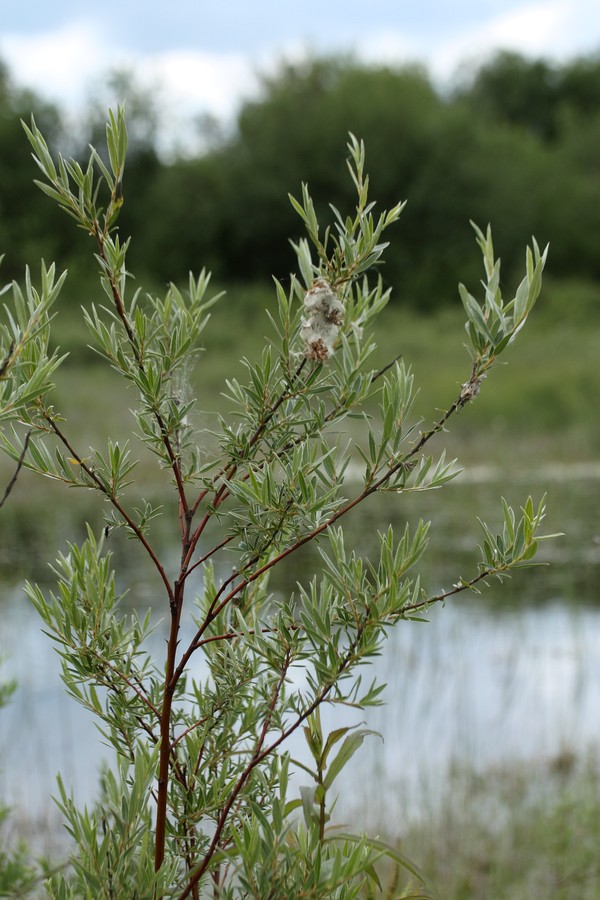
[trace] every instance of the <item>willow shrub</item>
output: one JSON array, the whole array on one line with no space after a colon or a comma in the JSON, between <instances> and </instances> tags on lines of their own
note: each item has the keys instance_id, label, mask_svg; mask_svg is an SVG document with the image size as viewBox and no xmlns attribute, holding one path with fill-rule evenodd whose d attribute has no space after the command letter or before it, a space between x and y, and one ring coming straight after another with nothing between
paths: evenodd
<instances>
[{"instance_id":1,"label":"willow shrub","mask_svg":"<svg viewBox=\"0 0 600 900\"><path fill-rule=\"evenodd\" d=\"M532 562L545 509L528 498L518 513L504 503L501 535L483 525L481 558L468 577L454 572L447 590L430 597L421 586L417 569L427 545L429 524L379 534L378 558L366 559L345 547L343 523L375 494L423 491L443 487L457 472L453 462L427 454L430 439L477 396L488 371L523 326L539 293L546 256L534 242L526 252L526 273L512 300L504 302L490 233L474 228L486 271L478 300L461 285L470 363L454 402L425 429L410 419L415 392L412 374L400 355L380 371L371 366L374 325L389 296L376 274L386 246L383 233L401 214L403 203L376 216L368 191L363 144L350 135L348 168L358 198L352 216L332 208L332 224L322 229L306 186L292 202L307 232L295 246L299 269L287 288L275 281L272 335L258 360L245 362L246 380L228 380L225 407L210 442L192 424L189 372L214 303L206 271L191 276L185 292L172 284L160 298L132 289L127 263L128 243L115 227L122 204L127 136L123 110L108 115L106 155L91 149L87 166L52 156L34 121L25 128L41 173L40 188L92 238L104 297L83 311L93 346L132 390L136 433L157 459L157 476L177 499L178 513L170 526L180 548L177 564L161 556L153 539L153 519L166 513L134 490L135 450L108 437L105 450L84 447L52 401L52 376L63 357L49 349L51 320L65 275L44 264L36 287L28 271L23 288L13 283L2 331L0 398L4 451L19 464L71 487L92 490L108 510L105 528L57 556L54 591L28 584L27 593L62 656L62 676L68 692L95 715L115 754L114 764L101 778L100 801L80 811L60 780L58 802L73 842L71 866L46 882L50 897L372 897L379 889L377 864L385 858L405 879L407 896L433 896L415 866L398 851L379 840L337 827L331 815L336 778L370 732L344 726L325 734L319 713L324 703L363 708L381 703L382 685L362 680L363 665L379 653L390 628L418 618L435 603ZM151 616L123 613L105 535L117 528L126 531L149 555L166 624L165 659L153 659L146 646ZM269 574L311 541L319 548L321 567L289 597L269 592ZM300 762L291 758L286 739L303 734L309 755ZM363 430L359 448L343 437L346 418L358 418ZM361 461L359 481L343 477L351 457ZM378 398L380 414L375 421L363 409ZM190 663L205 676L191 677Z\"/></svg>"}]
</instances>

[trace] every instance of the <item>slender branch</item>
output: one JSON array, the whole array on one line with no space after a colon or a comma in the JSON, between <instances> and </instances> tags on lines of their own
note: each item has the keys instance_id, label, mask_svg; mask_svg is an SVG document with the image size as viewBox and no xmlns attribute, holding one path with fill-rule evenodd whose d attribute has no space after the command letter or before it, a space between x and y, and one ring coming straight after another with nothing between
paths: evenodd
<instances>
[{"instance_id":1,"label":"slender branch","mask_svg":"<svg viewBox=\"0 0 600 900\"><path fill-rule=\"evenodd\" d=\"M277 459L304 441L309 439L314 432L320 427L316 425L313 432L308 429L295 439L287 442L284 446L273 452L272 457L263 459L255 465L259 469L272 459ZM184 565L184 572L182 577L187 579L189 575L217 552L229 544L235 539L236 535L232 534L224 539L191 565ZM207 512L190 542L190 551L188 559L192 556L199 538L210 518L211 514ZM225 490L218 496L218 506L222 505L230 495L229 491ZM334 407L325 418L324 424L330 422L340 410ZM245 481L249 479L251 473L247 472L240 480Z\"/></svg>"},{"instance_id":2,"label":"slender branch","mask_svg":"<svg viewBox=\"0 0 600 900\"><path fill-rule=\"evenodd\" d=\"M203 646L222 640L233 640L241 636L240 632L231 631L213 635L199 640L193 649L198 649ZM272 634L278 631L277 626L266 626L260 629L248 629L246 633L250 636L258 633L263 634ZM298 630L304 627L300 624L292 624L288 626L291 630Z\"/></svg>"},{"instance_id":3,"label":"slender branch","mask_svg":"<svg viewBox=\"0 0 600 900\"><path fill-rule=\"evenodd\" d=\"M200 866L191 878L183 892L179 895L178 900L184 900L193 890L206 870L221 840L221 836L230 812L237 798L256 766L266 755L262 749L272 722L273 715L291 662L289 649L282 664L280 675L273 689L273 693L265 719L250 759L229 796L227 802L220 813L211 843Z\"/></svg>"},{"instance_id":4,"label":"slender branch","mask_svg":"<svg viewBox=\"0 0 600 900\"><path fill-rule=\"evenodd\" d=\"M340 403L332 408L324 418L322 423L315 422L312 428L307 428L280 448L273 450L271 455L267 455L259 461L255 463L256 469L260 469L269 462L279 459L291 450L308 440L322 429L322 425L326 425L333 421L343 408ZM230 491L223 484L215 500L214 507L221 506L230 495ZM186 575L212 555L216 550L221 548L224 544L220 544L187 569ZM211 513L207 513L199 527L197 535L199 538L210 517ZM395 360L384 369L372 376L372 382L396 361ZM241 481L245 481L249 479L251 473L247 472L242 476ZM231 475L226 475L228 481L234 475L233 471ZM232 536L223 543L228 543L234 538ZM196 544L196 535L195 533L193 550ZM249 462L251 457L247 457L244 461ZM204 497L208 491L204 491ZM239 467L239 460L237 466Z\"/></svg>"},{"instance_id":5,"label":"slender branch","mask_svg":"<svg viewBox=\"0 0 600 900\"><path fill-rule=\"evenodd\" d=\"M51 415L47 411L42 410L43 417L57 437L100 492L104 494L115 508L147 552L160 576L166 589L171 604L173 600L173 589L162 565L155 552L142 531L120 503L114 494L110 492L104 482L77 452Z\"/></svg>"},{"instance_id":6,"label":"slender branch","mask_svg":"<svg viewBox=\"0 0 600 900\"><path fill-rule=\"evenodd\" d=\"M100 232L98 223L94 222L94 236L99 249L99 254L108 277L117 314L123 325L137 365L141 372L145 371L144 362L134 332L127 316L124 304L115 274L112 270L107 258L104 244L106 236L104 232ZM180 459L173 449L163 417L157 409L153 413L160 430L162 440L166 450L175 479L182 509L186 517L190 514L187 498L181 472Z\"/></svg>"},{"instance_id":7,"label":"slender branch","mask_svg":"<svg viewBox=\"0 0 600 900\"><path fill-rule=\"evenodd\" d=\"M319 427L315 425L314 431L308 429L293 440L289 441L272 455L274 459L279 458L310 437ZM190 566L184 563L186 577L221 548L232 541L235 536L231 535ZM206 513L202 521L198 526L190 541L190 549L187 560L188 564L194 552L197 542L210 518L210 513ZM372 374L371 383L375 382L401 358L402 354L398 354L395 358L378 371ZM214 508L223 504L230 493L223 484L215 496ZM239 466L239 461L228 471L222 468L213 478L213 484L224 475L229 481ZM341 406L339 405L330 410L324 420L324 424L331 422L340 411ZM268 420L264 421L262 425L257 428L249 443L249 447L255 443ZM192 509L192 515L208 492L206 488L199 496ZM274 413L282 401L283 394L271 411L270 416ZM306 360L303 360L293 377L297 378ZM250 476L247 472L243 477L244 481ZM264 465L266 461L262 461L259 465ZM292 396L291 392L288 397ZM249 457L244 461L248 461Z\"/></svg>"},{"instance_id":8,"label":"slender branch","mask_svg":"<svg viewBox=\"0 0 600 900\"><path fill-rule=\"evenodd\" d=\"M307 361L305 357L297 368L289 382L256 428L247 445L247 456L242 460L238 460L228 467L224 466L213 476L212 487L216 487L217 482L223 477L227 482L233 478L241 462L246 462L250 459L249 452L257 443L264 430L282 404L293 395L292 386L299 377ZM191 538L188 562L192 555L199 539L210 517L210 513L207 513ZM222 484L216 491L213 505L216 509L223 501L223 495L227 490L226 485ZM199 494L191 509L192 515L196 512L200 504L212 488L205 488Z\"/></svg>"},{"instance_id":9,"label":"slender branch","mask_svg":"<svg viewBox=\"0 0 600 900\"><path fill-rule=\"evenodd\" d=\"M206 715L199 720L195 722L174 738L171 742L170 746L172 750L187 736L197 729L203 725L209 720L210 716Z\"/></svg>"},{"instance_id":10,"label":"slender branch","mask_svg":"<svg viewBox=\"0 0 600 900\"><path fill-rule=\"evenodd\" d=\"M95 219L92 232L99 249L99 254L104 266L103 266L111 287L111 291L117 313L125 329L129 343L135 356L138 367L143 368L143 364L140 352L135 335L126 313L122 296L121 295L114 272L107 259L105 248L106 232L100 232L98 223Z\"/></svg>"},{"instance_id":11,"label":"slender branch","mask_svg":"<svg viewBox=\"0 0 600 900\"><path fill-rule=\"evenodd\" d=\"M31 428L25 436L21 453L17 462L16 468L10 480L7 485L3 495L0 501L0 508L2 507L8 498L16 482L24 462L32 432Z\"/></svg>"},{"instance_id":12,"label":"slender branch","mask_svg":"<svg viewBox=\"0 0 600 900\"><path fill-rule=\"evenodd\" d=\"M181 577L187 579L191 573L205 562L217 552L225 547L233 541L237 535L231 534L216 545L209 551L185 570L185 574Z\"/></svg>"},{"instance_id":13,"label":"slender branch","mask_svg":"<svg viewBox=\"0 0 600 900\"><path fill-rule=\"evenodd\" d=\"M478 583L501 573L508 571L511 567L507 565L486 569L470 580L457 583L452 588L418 602L403 606L400 612L401 617L408 612L423 610L436 603L444 601L449 597L473 588ZM199 639L194 646L194 651L208 644L220 641L231 641L241 637L241 633L233 630ZM252 635L259 633L265 635L277 633L277 626L266 626L259 629L249 628L245 634ZM305 626L298 622L291 623L286 626L290 631L300 631ZM397 616L392 614L390 618L394 620ZM198 723L191 728L197 727Z\"/></svg>"},{"instance_id":14,"label":"slender branch","mask_svg":"<svg viewBox=\"0 0 600 900\"><path fill-rule=\"evenodd\" d=\"M277 459L310 438L320 427L317 423L313 429L307 429L294 439L287 442L284 446L273 452L272 459ZM216 552L235 538L231 535L198 560L192 565L186 568L184 577L188 576L192 571L201 565ZM193 555L197 542L210 518L210 513L207 513L191 540L189 558ZM387 371L403 356L399 354L380 370L371 375L371 384L379 378ZM215 497L215 507L222 505L230 494L223 486ZM333 407L325 417L323 424L329 424L340 412L343 406L339 405ZM227 475L223 468L213 477L213 483L225 474L228 480L234 476L233 466ZM202 492L192 510L197 510L198 505L208 492L208 488ZM258 464L259 468L267 462L266 458ZM246 473L241 480L247 480L250 473ZM298 376L301 366L299 368L293 377Z\"/></svg>"},{"instance_id":15,"label":"slender branch","mask_svg":"<svg viewBox=\"0 0 600 900\"><path fill-rule=\"evenodd\" d=\"M282 511L278 522L270 528L270 533L267 537L263 545L245 565L241 571L250 568L258 562L266 554L281 532L288 513L293 503L293 496L286 504ZM239 572L234 572L233 575L224 581L212 602L209 614L210 615L213 608L219 597L226 589L228 585L234 581L236 577L239 577Z\"/></svg>"},{"instance_id":16,"label":"slender branch","mask_svg":"<svg viewBox=\"0 0 600 900\"><path fill-rule=\"evenodd\" d=\"M382 368L371 376L371 383L372 383L385 374L388 370L392 368L398 360L402 358L403 354L398 354L389 362Z\"/></svg>"},{"instance_id":17,"label":"slender branch","mask_svg":"<svg viewBox=\"0 0 600 900\"><path fill-rule=\"evenodd\" d=\"M467 582L461 581L456 584L450 589L421 601L406 605L402 609L402 614L422 610L436 603L445 601L449 597L467 590L471 590L476 584L489 578L507 571L511 568L511 565L507 564L501 566L491 567L484 570Z\"/></svg>"},{"instance_id":18,"label":"slender branch","mask_svg":"<svg viewBox=\"0 0 600 900\"><path fill-rule=\"evenodd\" d=\"M204 860L182 893L178 896L178 900L182 900L189 895L193 887L200 879L206 870L217 847L230 810L244 785L255 767L271 754L295 732L302 724L327 698L338 681L341 674L348 668L355 656L356 650L364 632L371 609L367 607L363 620L357 629L356 635L340 662L334 675L302 713L299 714L292 724L282 731L278 738L269 745L253 755L237 782L229 798L226 806L220 814L215 830L215 834Z\"/></svg>"},{"instance_id":19,"label":"slender branch","mask_svg":"<svg viewBox=\"0 0 600 900\"><path fill-rule=\"evenodd\" d=\"M203 623L199 628L184 652L173 674L174 687L181 676L191 655L200 644L200 639L210 624L228 604L235 597L250 584L276 565L331 527L340 519L384 485L421 450L432 437L444 428L445 424L454 413L465 405L463 387L461 393L430 430L422 434L419 440L401 459L390 465L385 473L366 487L352 500L343 505L327 519L309 533L300 538L287 548L244 578L236 585L219 601L227 587L237 578L241 577L248 568L256 562L255 557L243 567L235 572L225 581L215 596ZM475 379L475 365L470 380Z\"/></svg>"},{"instance_id":20,"label":"slender branch","mask_svg":"<svg viewBox=\"0 0 600 900\"><path fill-rule=\"evenodd\" d=\"M158 719L160 719L160 713L156 706L151 701L147 694L140 685L139 688L129 677L122 672L112 663L93 650L92 651L93 655L96 656L97 660L108 668L120 679L137 695L139 699L154 715ZM93 649L89 647L87 649Z\"/></svg>"},{"instance_id":21,"label":"slender branch","mask_svg":"<svg viewBox=\"0 0 600 900\"><path fill-rule=\"evenodd\" d=\"M147 706L157 719L161 718L160 713L141 688L136 687L134 683L111 663L94 650L89 645L86 649L90 650L100 665L114 672L130 689L134 691L142 703ZM139 715L135 715L135 719L140 728L147 733L155 745L158 740L151 726ZM107 691L111 691L118 696L126 697L125 693L104 675L104 679L99 677L98 681L106 687ZM134 751L124 730L119 731L130 750L132 761L134 757ZM62 641L74 651L79 649L75 644ZM110 718L100 715L110 726L111 724ZM94 712L98 714L95 707L88 707Z\"/></svg>"},{"instance_id":22,"label":"slender branch","mask_svg":"<svg viewBox=\"0 0 600 900\"><path fill-rule=\"evenodd\" d=\"M181 615L184 601L184 581L177 581L170 608L171 614L171 623L167 647L162 706L160 720L160 730L161 740L159 754L158 789L156 808L155 841L155 871L158 872L164 860L167 818L169 771L171 752L170 734L171 730L171 713L176 684L173 680Z\"/></svg>"}]
</instances>

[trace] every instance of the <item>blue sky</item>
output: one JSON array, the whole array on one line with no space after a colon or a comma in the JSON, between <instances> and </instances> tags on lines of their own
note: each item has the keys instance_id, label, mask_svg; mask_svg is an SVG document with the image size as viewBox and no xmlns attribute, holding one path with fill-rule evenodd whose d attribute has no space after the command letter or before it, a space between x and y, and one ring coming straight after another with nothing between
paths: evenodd
<instances>
[{"instance_id":1,"label":"blue sky","mask_svg":"<svg viewBox=\"0 0 600 900\"><path fill-rule=\"evenodd\" d=\"M188 0L105 0L94 4L80 0L61 0L53 5L44 0L25 0L4 4L0 29L0 58L7 63L16 83L29 86L71 111L81 107L92 85L111 67L126 65L136 70L142 82L159 83L178 114L210 112L224 119L233 113L240 99L256 91L256 71L268 71L283 57L298 59L307 54L351 51L367 62L401 63L423 61L439 82L450 78L460 63L481 61L497 48L511 48L528 55L564 59L580 53L600 52L600 3L596 0L413 0L302 0L292 3L274 0L205 2Z\"/></svg>"}]
</instances>

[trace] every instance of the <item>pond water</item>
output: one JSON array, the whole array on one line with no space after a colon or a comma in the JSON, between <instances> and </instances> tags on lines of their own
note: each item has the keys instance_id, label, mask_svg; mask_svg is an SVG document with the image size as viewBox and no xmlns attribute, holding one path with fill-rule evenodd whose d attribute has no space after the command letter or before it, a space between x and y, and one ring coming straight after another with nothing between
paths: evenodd
<instances>
[{"instance_id":1,"label":"pond water","mask_svg":"<svg viewBox=\"0 0 600 900\"><path fill-rule=\"evenodd\" d=\"M536 498L547 492L547 531L565 531L565 536L542 545L541 559L551 565L525 570L478 595L460 596L429 612L429 623L405 622L394 628L373 673L388 683L384 706L354 715L338 708L322 713L327 728L361 721L383 736L366 740L339 784L344 796L337 814L385 820L392 828L403 816L415 814L424 797L439 793L453 766L467 766L480 771L518 761L538 761L542 766L571 754L577 757L600 747L600 607L598 589L600 570L600 472L591 466L569 470L548 468L511 478L508 501L517 506L531 491ZM45 816L58 770L81 803L90 800L96 792L98 764L109 755L89 715L63 693L58 657L22 591L23 578L47 579L47 564L68 537L80 536L88 508L76 506L69 519L59 505L51 503L36 523L21 516L18 503L0 519L1 628L0 633L1 677L18 679L18 689L10 705L0 711L0 797L17 807L22 820ZM424 516L433 520L433 534L423 573L427 590L433 592L475 572L478 514L492 525L500 523L499 495L506 490L507 478L497 483L492 471L477 470L440 492L410 497L387 497L361 511L354 519L350 540L368 550L373 545L376 529ZM110 540L123 584L132 587L130 602L143 607L152 601L155 584L135 545L117 537ZM317 564L317 555L308 550L273 587L282 591ZM152 640L157 657L164 651L164 631L159 627Z\"/></svg>"}]
</instances>

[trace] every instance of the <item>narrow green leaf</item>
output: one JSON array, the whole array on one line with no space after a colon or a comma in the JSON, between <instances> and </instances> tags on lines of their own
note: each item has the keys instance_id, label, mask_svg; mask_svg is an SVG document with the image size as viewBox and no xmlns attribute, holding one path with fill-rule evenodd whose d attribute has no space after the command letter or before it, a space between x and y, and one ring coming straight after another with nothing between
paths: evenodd
<instances>
[{"instance_id":1,"label":"narrow green leaf","mask_svg":"<svg viewBox=\"0 0 600 900\"><path fill-rule=\"evenodd\" d=\"M365 738L369 735L376 735L380 737L379 733L372 730L364 729L354 731L345 738L340 749L332 761L327 770L324 780L325 788L329 789L337 776L362 744Z\"/></svg>"}]
</instances>

